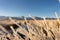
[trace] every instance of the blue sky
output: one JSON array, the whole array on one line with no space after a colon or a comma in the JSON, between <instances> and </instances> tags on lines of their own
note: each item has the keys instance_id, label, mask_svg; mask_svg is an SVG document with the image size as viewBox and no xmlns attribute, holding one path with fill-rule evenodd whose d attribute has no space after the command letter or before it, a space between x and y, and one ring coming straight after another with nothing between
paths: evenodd
<instances>
[{"instance_id":1,"label":"blue sky","mask_svg":"<svg viewBox=\"0 0 60 40\"><path fill-rule=\"evenodd\" d=\"M60 4L58 0L0 0L0 16L28 16L28 14L30 14L34 16L39 16L40 17L44 16L51 17L55 17L54 13L57 12L59 16L60 14L59 15L60 11Z\"/></svg>"}]
</instances>

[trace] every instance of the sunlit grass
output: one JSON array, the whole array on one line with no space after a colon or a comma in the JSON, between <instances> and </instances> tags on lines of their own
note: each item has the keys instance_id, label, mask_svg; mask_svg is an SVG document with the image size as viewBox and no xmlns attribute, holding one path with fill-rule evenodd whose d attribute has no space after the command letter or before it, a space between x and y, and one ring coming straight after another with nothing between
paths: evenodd
<instances>
[{"instance_id":1,"label":"sunlit grass","mask_svg":"<svg viewBox=\"0 0 60 40\"><path fill-rule=\"evenodd\" d=\"M12 25L11 27L10 25L10 27L13 32L13 34L9 33L8 30L7 30L1 25L0 24L0 29L4 31L6 34L5 35L1 35L0 38L1 36L1 40L59 40L60 38L60 34L59 36L60 32L60 21L57 14L56 15L57 19L55 20L46 20L44 16L43 19L44 20L36 20L33 15L32 17L30 14L30 17L34 20L31 21L27 20L25 16L24 20L25 18L24 23L20 23L23 25L19 25L16 21L15 23L15 19L14 21L10 16L9 19L13 24L14 24L18 26L19 27L15 30ZM26 29L21 26L24 25L26 26ZM0 34L4 34L2 33L0 33Z\"/></svg>"}]
</instances>

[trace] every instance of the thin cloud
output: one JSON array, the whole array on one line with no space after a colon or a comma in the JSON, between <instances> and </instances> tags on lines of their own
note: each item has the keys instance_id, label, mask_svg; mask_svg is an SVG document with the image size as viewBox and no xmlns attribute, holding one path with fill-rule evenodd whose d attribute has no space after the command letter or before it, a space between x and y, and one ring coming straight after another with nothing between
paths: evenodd
<instances>
[{"instance_id":1,"label":"thin cloud","mask_svg":"<svg viewBox=\"0 0 60 40\"><path fill-rule=\"evenodd\" d=\"M59 2L60 4L60 0L58 0Z\"/></svg>"}]
</instances>

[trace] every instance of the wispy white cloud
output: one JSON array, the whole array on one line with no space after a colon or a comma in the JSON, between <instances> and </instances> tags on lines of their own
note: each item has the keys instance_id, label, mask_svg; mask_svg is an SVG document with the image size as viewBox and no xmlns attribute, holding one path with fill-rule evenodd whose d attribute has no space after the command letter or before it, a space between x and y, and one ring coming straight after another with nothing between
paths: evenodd
<instances>
[{"instance_id":1,"label":"wispy white cloud","mask_svg":"<svg viewBox=\"0 0 60 40\"><path fill-rule=\"evenodd\" d=\"M60 0L58 0L59 2L60 4Z\"/></svg>"}]
</instances>

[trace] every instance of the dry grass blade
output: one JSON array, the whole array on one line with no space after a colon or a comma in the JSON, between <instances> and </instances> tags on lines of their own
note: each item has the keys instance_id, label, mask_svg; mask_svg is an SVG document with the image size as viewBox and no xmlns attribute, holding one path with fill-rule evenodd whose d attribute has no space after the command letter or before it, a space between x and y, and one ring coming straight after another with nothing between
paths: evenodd
<instances>
[{"instance_id":1,"label":"dry grass blade","mask_svg":"<svg viewBox=\"0 0 60 40\"><path fill-rule=\"evenodd\" d=\"M31 18L36 22L39 27L41 27L40 23L35 19L35 17L30 15Z\"/></svg>"},{"instance_id":2,"label":"dry grass blade","mask_svg":"<svg viewBox=\"0 0 60 40\"><path fill-rule=\"evenodd\" d=\"M58 32L60 32L60 28L59 25L60 23L59 18L56 12L55 13L55 14L57 18L58 24L59 22L58 27Z\"/></svg>"},{"instance_id":3,"label":"dry grass blade","mask_svg":"<svg viewBox=\"0 0 60 40\"><path fill-rule=\"evenodd\" d=\"M26 20L27 27L29 31L30 32L34 32L32 33L37 34L32 30L36 30L32 25L28 23L26 17L25 18L25 22Z\"/></svg>"},{"instance_id":4,"label":"dry grass blade","mask_svg":"<svg viewBox=\"0 0 60 40\"><path fill-rule=\"evenodd\" d=\"M34 37L38 38L35 40L39 39L38 40L42 39L40 37L42 36L32 30L36 30L32 25L28 23L26 18L25 16L25 20L29 31L29 37L31 40L35 39L34 40L36 39ZM32 34L36 35L33 37ZM30 27L30 28L29 29L29 27Z\"/></svg>"},{"instance_id":5,"label":"dry grass blade","mask_svg":"<svg viewBox=\"0 0 60 40\"><path fill-rule=\"evenodd\" d=\"M0 30L1 28L4 32L9 33L4 27L0 25Z\"/></svg>"},{"instance_id":6,"label":"dry grass blade","mask_svg":"<svg viewBox=\"0 0 60 40\"><path fill-rule=\"evenodd\" d=\"M50 37L52 39L56 40L55 39L55 35L51 29L50 25L49 27L48 24L45 22L47 22L45 18L46 17L43 17L45 24L47 25L44 25L48 28L47 29L43 28L47 31L48 35L48 37ZM52 38L52 37L53 37L54 38Z\"/></svg>"},{"instance_id":7,"label":"dry grass blade","mask_svg":"<svg viewBox=\"0 0 60 40\"><path fill-rule=\"evenodd\" d=\"M10 29L11 28L13 32L16 39L17 40L24 40L16 33L13 27L11 25ZM20 37L20 39L18 38Z\"/></svg>"},{"instance_id":8,"label":"dry grass blade","mask_svg":"<svg viewBox=\"0 0 60 40\"><path fill-rule=\"evenodd\" d=\"M43 17L44 23L46 27L44 27L48 29L49 27L45 18L46 17Z\"/></svg>"},{"instance_id":9,"label":"dry grass blade","mask_svg":"<svg viewBox=\"0 0 60 40\"><path fill-rule=\"evenodd\" d=\"M55 14L55 15L59 23L59 18L56 11Z\"/></svg>"},{"instance_id":10,"label":"dry grass blade","mask_svg":"<svg viewBox=\"0 0 60 40\"><path fill-rule=\"evenodd\" d=\"M18 26L21 31L22 32L24 33L21 33L25 35L28 36L27 34L29 33L18 24L11 18L9 18L12 22Z\"/></svg>"},{"instance_id":11,"label":"dry grass blade","mask_svg":"<svg viewBox=\"0 0 60 40\"><path fill-rule=\"evenodd\" d=\"M41 32L43 35L42 31L42 27L38 21L32 16L30 15L31 18L34 19L34 20L38 26L39 27L41 28Z\"/></svg>"}]
</instances>

